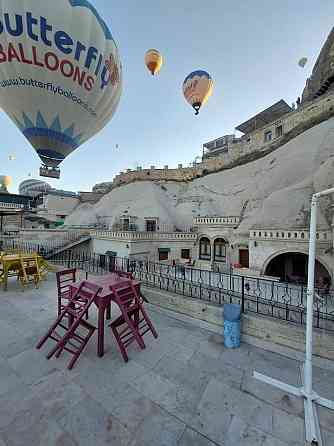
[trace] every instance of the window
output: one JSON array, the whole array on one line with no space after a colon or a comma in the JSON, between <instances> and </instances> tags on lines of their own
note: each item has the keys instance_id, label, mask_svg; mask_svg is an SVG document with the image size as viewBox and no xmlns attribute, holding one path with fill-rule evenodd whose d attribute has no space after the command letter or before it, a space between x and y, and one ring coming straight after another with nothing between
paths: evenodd
<instances>
[{"instance_id":1,"label":"window","mask_svg":"<svg viewBox=\"0 0 334 446\"><path fill-rule=\"evenodd\" d=\"M181 249L181 258L184 259L190 259L190 249Z\"/></svg>"},{"instance_id":2,"label":"window","mask_svg":"<svg viewBox=\"0 0 334 446\"><path fill-rule=\"evenodd\" d=\"M268 142L272 140L272 132L270 129L268 132L267 130L264 134L264 142Z\"/></svg>"},{"instance_id":3,"label":"window","mask_svg":"<svg viewBox=\"0 0 334 446\"><path fill-rule=\"evenodd\" d=\"M159 257L159 261L163 261L168 260L169 256L169 253L170 249L168 248L160 248L158 249Z\"/></svg>"},{"instance_id":4,"label":"window","mask_svg":"<svg viewBox=\"0 0 334 446\"><path fill-rule=\"evenodd\" d=\"M156 232L157 228L156 227L157 225L156 220L146 220L146 231L149 232Z\"/></svg>"},{"instance_id":5,"label":"window","mask_svg":"<svg viewBox=\"0 0 334 446\"><path fill-rule=\"evenodd\" d=\"M283 127L284 126L281 125L277 126L275 130L275 134L276 138L278 138L282 136L283 134Z\"/></svg>"},{"instance_id":6,"label":"window","mask_svg":"<svg viewBox=\"0 0 334 446\"><path fill-rule=\"evenodd\" d=\"M204 237L200 239L200 247L199 258L203 260L211 260L211 246L210 241L208 238Z\"/></svg>"},{"instance_id":7,"label":"window","mask_svg":"<svg viewBox=\"0 0 334 446\"><path fill-rule=\"evenodd\" d=\"M129 231L129 227L130 223L129 219L122 219L122 230L125 231Z\"/></svg>"},{"instance_id":8,"label":"window","mask_svg":"<svg viewBox=\"0 0 334 446\"><path fill-rule=\"evenodd\" d=\"M220 238L214 241L214 261L219 262L225 262L226 260L226 243L224 239Z\"/></svg>"},{"instance_id":9,"label":"window","mask_svg":"<svg viewBox=\"0 0 334 446\"><path fill-rule=\"evenodd\" d=\"M239 252L239 261L240 265L244 268L249 268L249 250L247 249L240 249Z\"/></svg>"}]
</instances>

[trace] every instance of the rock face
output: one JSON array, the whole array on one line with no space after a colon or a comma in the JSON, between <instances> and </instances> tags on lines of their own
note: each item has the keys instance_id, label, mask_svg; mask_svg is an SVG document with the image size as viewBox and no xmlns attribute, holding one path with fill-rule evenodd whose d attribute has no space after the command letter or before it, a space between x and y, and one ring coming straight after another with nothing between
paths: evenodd
<instances>
[{"instance_id":1,"label":"rock face","mask_svg":"<svg viewBox=\"0 0 334 446\"><path fill-rule=\"evenodd\" d=\"M324 45L314 66L311 77L307 81L305 88L302 95L302 103L308 102L334 88L334 27L330 33Z\"/></svg>"},{"instance_id":2,"label":"rock face","mask_svg":"<svg viewBox=\"0 0 334 446\"><path fill-rule=\"evenodd\" d=\"M80 206L66 220L65 224L87 224L87 222L105 222L109 227L122 215L137 216L139 221L147 217L158 217L160 222L181 227L192 224L194 216L239 216L243 217L236 233L246 235L251 228L281 228L288 229L305 228L308 224L311 193L334 186L334 117L308 130L275 151L256 161L185 183L167 182L139 182L120 187L107 194L94 206ZM330 229L330 201L323 201L318 220L318 229Z\"/></svg>"}]
</instances>

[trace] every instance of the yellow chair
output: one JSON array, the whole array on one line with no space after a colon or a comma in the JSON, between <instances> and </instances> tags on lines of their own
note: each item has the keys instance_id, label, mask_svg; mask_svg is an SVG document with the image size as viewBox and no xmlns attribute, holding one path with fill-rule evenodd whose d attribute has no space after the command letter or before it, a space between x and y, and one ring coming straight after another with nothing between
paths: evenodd
<instances>
[{"instance_id":1,"label":"yellow chair","mask_svg":"<svg viewBox=\"0 0 334 446\"><path fill-rule=\"evenodd\" d=\"M20 268L18 277L23 287L23 288L30 283L35 283L36 289L43 278L42 277L39 266L37 253L30 255L20 255Z\"/></svg>"}]
</instances>

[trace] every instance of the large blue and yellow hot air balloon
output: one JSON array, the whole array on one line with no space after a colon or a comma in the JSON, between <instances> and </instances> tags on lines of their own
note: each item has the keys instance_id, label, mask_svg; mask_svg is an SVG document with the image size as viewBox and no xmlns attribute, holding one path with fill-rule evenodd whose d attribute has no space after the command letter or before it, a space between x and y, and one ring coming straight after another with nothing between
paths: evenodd
<instances>
[{"instance_id":1,"label":"large blue and yellow hot air balloon","mask_svg":"<svg viewBox=\"0 0 334 446\"><path fill-rule=\"evenodd\" d=\"M86 0L0 0L0 106L16 124L34 148L42 162L41 175L59 177L59 164L71 153L105 126L113 116L120 99L122 87L121 64L116 44L108 27L92 4Z\"/></svg>"},{"instance_id":2,"label":"large blue and yellow hot air balloon","mask_svg":"<svg viewBox=\"0 0 334 446\"><path fill-rule=\"evenodd\" d=\"M197 70L188 75L184 81L183 86L183 92L186 100L194 109L197 116L201 107L201 106L205 104L212 93L213 89L213 81L210 75L205 71L201 70Z\"/></svg>"}]
</instances>

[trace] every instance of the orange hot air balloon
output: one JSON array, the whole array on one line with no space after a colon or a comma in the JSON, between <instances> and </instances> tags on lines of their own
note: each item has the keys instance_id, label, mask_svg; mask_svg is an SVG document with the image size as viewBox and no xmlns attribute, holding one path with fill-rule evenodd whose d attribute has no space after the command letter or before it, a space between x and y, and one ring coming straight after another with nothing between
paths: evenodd
<instances>
[{"instance_id":1,"label":"orange hot air balloon","mask_svg":"<svg viewBox=\"0 0 334 446\"><path fill-rule=\"evenodd\" d=\"M146 52L145 57L145 63L148 69L151 73L154 77L154 75L159 73L161 69L163 62L163 58L159 51L155 49L151 49Z\"/></svg>"}]
</instances>

